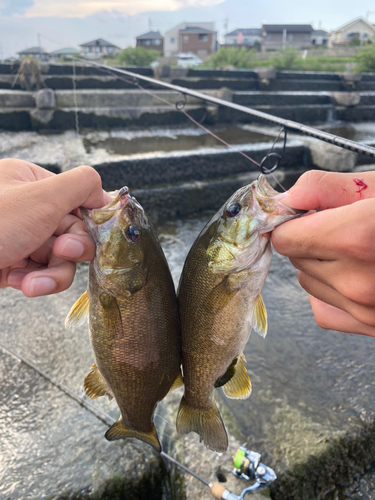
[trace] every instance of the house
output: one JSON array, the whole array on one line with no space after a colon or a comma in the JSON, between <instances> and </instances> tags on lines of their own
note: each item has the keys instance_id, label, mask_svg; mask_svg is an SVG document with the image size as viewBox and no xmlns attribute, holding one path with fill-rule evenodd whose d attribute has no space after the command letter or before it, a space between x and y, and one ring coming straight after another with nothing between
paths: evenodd
<instances>
[{"instance_id":1,"label":"house","mask_svg":"<svg viewBox=\"0 0 375 500\"><path fill-rule=\"evenodd\" d=\"M61 57L68 56L73 56L77 54L78 54L79 50L77 48L73 48L69 47L70 48L64 48L60 49L50 52L50 57L53 59L57 59Z\"/></svg>"},{"instance_id":2,"label":"house","mask_svg":"<svg viewBox=\"0 0 375 500\"><path fill-rule=\"evenodd\" d=\"M194 23L188 23L184 22L165 33L164 42L164 53L166 57L175 56L182 52L184 53L191 52L200 56L209 54L215 52L217 41L217 34L214 28L214 23L210 22Z\"/></svg>"},{"instance_id":3,"label":"house","mask_svg":"<svg viewBox=\"0 0 375 500\"><path fill-rule=\"evenodd\" d=\"M159 31L152 31L136 37L136 47L143 47L149 49L155 50L163 53L164 49L164 39L162 35L161 35Z\"/></svg>"},{"instance_id":4,"label":"house","mask_svg":"<svg viewBox=\"0 0 375 500\"><path fill-rule=\"evenodd\" d=\"M80 45L80 51L84 56L84 57L93 59L108 56L113 56L119 53L121 50L119 47L103 39L97 39Z\"/></svg>"},{"instance_id":5,"label":"house","mask_svg":"<svg viewBox=\"0 0 375 500\"><path fill-rule=\"evenodd\" d=\"M48 61L50 57L50 53L46 50L41 47L32 47L19 52L18 53L18 54L21 59L27 56L36 57L39 61L43 62L47 62Z\"/></svg>"},{"instance_id":6,"label":"house","mask_svg":"<svg viewBox=\"0 0 375 500\"><path fill-rule=\"evenodd\" d=\"M225 39L224 45L235 45L254 46L254 44L261 44L261 29L255 28L251 28L249 29L237 29L231 32L224 35L224 41Z\"/></svg>"},{"instance_id":7,"label":"house","mask_svg":"<svg viewBox=\"0 0 375 500\"><path fill-rule=\"evenodd\" d=\"M311 42L313 46L327 46L328 44L329 34L327 31L319 29L320 30L313 30L313 32L311 38Z\"/></svg>"},{"instance_id":8,"label":"house","mask_svg":"<svg viewBox=\"0 0 375 500\"><path fill-rule=\"evenodd\" d=\"M348 45L353 38L358 38L362 43L367 41L375 37L375 26L362 17L359 17L341 26L335 30L331 31L329 37L328 46L331 47L340 46L344 46Z\"/></svg>"},{"instance_id":9,"label":"house","mask_svg":"<svg viewBox=\"0 0 375 500\"><path fill-rule=\"evenodd\" d=\"M275 50L282 49L288 47L293 47L299 49L308 49L312 47L311 38L314 30L311 24L263 24L261 29L262 37L262 51Z\"/></svg>"}]
</instances>

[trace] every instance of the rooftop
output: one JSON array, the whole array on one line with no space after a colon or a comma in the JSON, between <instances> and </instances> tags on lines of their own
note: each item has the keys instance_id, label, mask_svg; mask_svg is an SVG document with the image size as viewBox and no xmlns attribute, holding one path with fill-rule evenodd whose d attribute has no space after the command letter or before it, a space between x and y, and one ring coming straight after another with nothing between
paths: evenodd
<instances>
[{"instance_id":1,"label":"rooftop","mask_svg":"<svg viewBox=\"0 0 375 500\"><path fill-rule=\"evenodd\" d=\"M50 52L40 47L32 47L18 52L16 53L24 55L31 54L38 54L42 53L46 54Z\"/></svg>"},{"instance_id":2,"label":"rooftop","mask_svg":"<svg viewBox=\"0 0 375 500\"><path fill-rule=\"evenodd\" d=\"M62 55L66 55L75 54L79 52L77 48L63 48L51 52L49 53L53 56Z\"/></svg>"},{"instance_id":3,"label":"rooftop","mask_svg":"<svg viewBox=\"0 0 375 500\"><path fill-rule=\"evenodd\" d=\"M248 29L237 29L231 32L226 34L225 36L236 36L240 33L242 33L243 36L260 36L261 33L261 29L255 28L250 28Z\"/></svg>"},{"instance_id":4,"label":"rooftop","mask_svg":"<svg viewBox=\"0 0 375 500\"><path fill-rule=\"evenodd\" d=\"M283 30L285 30L290 33L309 33L315 30L313 28L310 24L263 24L262 29L268 33L272 33L283 32Z\"/></svg>"},{"instance_id":5,"label":"rooftop","mask_svg":"<svg viewBox=\"0 0 375 500\"><path fill-rule=\"evenodd\" d=\"M188 27L186 28L178 31L182 34L187 34L192 33L190 34L196 33L200 33L205 34L214 33L214 31L207 29L199 27Z\"/></svg>"},{"instance_id":6,"label":"rooftop","mask_svg":"<svg viewBox=\"0 0 375 500\"><path fill-rule=\"evenodd\" d=\"M163 37L160 33L159 31L150 31L142 35L136 37L136 39L162 39Z\"/></svg>"},{"instance_id":7,"label":"rooftop","mask_svg":"<svg viewBox=\"0 0 375 500\"><path fill-rule=\"evenodd\" d=\"M104 47L102 46L111 47L120 48L115 45L105 40L100 38L92 41L81 44L80 43L80 47L86 47L97 46Z\"/></svg>"}]
</instances>

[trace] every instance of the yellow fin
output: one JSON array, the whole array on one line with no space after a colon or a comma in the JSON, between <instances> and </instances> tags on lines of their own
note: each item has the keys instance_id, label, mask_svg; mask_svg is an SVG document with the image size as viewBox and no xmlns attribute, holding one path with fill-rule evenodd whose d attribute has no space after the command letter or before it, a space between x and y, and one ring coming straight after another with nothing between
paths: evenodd
<instances>
[{"instance_id":1,"label":"yellow fin","mask_svg":"<svg viewBox=\"0 0 375 500\"><path fill-rule=\"evenodd\" d=\"M265 306L261 295L259 294L256 300L254 307L252 319L252 327L260 336L265 337L267 334L268 323L267 322L267 314Z\"/></svg>"},{"instance_id":2,"label":"yellow fin","mask_svg":"<svg viewBox=\"0 0 375 500\"><path fill-rule=\"evenodd\" d=\"M112 441L120 439L124 439L130 437L139 439L152 446L157 452L161 453L161 446L157 434L155 427L152 424L152 430L148 433L144 433L137 431L128 429L123 425L121 416L118 421L113 424L110 428L105 434L105 438L109 441Z\"/></svg>"},{"instance_id":3,"label":"yellow fin","mask_svg":"<svg viewBox=\"0 0 375 500\"><path fill-rule=\"evenodd\" d=\"M213 399L211 408L205 409L194 408L186 403L185 397L183 397L181 401L177 417L176 426L177 432L180 434L187 434L193 431L197 433L200 437L200 441L204 443L205 446L214 451L221 452L226 452L228 445L228 437L222 418L214 400Z\"/></svg>"},{"instance_id":4,"label":"yellow fin","mask_svg":"<svg viewBox=\"0 0 375 500\"><path fill-rule=\"evenodd\" d=\"M69 312L67 317L65 321L65 328L69 328L73 327L80 326L86 321L88 315L89 309L89 300L88 296L87 289L75 303Z\"/></svg>"},{"instance_id":5,"label":"yellow fin","mask_svg":"<svg viewBox=\"0 0 375 500\"><path fill-rule=\"evenodd\" d=\"M245 359L244 355L241 355L238 359L235 368L235 372L233 376L223 387L223 391L226 396L231 399L246 399L250 396L252 388L251 387L251 382L249 377L244 363Z\"/></svg>"},{"instance_id":6,"label":"yellow fin","mask_svg":"<svg viewBox=\"0 0 375 500\"><path fill-rule=\"evenodd\" d=\"M183 386L184 385L183 380L181 373L180 371L168 392L171 392Z\"/></svg>"},{"instance_id":7,"label":"yellow fin","mask_svg":"<svg viewBox=\"0 0 375 500\"><path fill-rule=\"evenodd\" d=\"M91 368L92 371L85 377L84 382L84 389L87 396L91 399L95 399L99 397L107 395L110 402L114 396L108 387L105 381L95 363Z\"/></svg>"}]
</instances>

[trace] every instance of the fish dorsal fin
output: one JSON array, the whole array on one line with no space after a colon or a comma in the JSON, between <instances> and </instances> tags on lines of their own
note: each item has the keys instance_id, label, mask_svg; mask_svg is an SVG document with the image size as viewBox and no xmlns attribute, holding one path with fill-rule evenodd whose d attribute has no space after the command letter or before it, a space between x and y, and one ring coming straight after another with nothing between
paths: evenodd
<instances>
[{"instance_id":1,"label":"fish dorsal fin","mask_svg":"<svg viewBox=\"0 0 375 500\"><path fill-rule=\"evenodd\" d=\"M251 387L251 382L249 377L244 363L245 359L243 353L238 359L235 368L235 373L229 381L225 383L223 387L223 391L226 396L231 399L246 399L250 396L252 388Z\"/></svg>"},{"instance_id":2,"label":"fish dorsal fin","mask_svg":"<svg viewBox=\"0 0 375 500\"><path fill-rule=\"evenodd\" d=\"M169 391L170 392L171 392L183 386L184 385L183 380L181 373L180 371L173 383Z\"/></svg>"},{"instance_id":3,"label":"fish dorsal fin","mask_svg":"<svg viewBox=\"0 0 375 500\"><path fill-rule=\"evenodd\" d=\"M65 322L65 328L70 328L80 326L84 324L87 318L89 311L89 301L87 289L75 303L72 307L67 316Z\"/></svg>"},{"instance_id":4,"label":"fish dorsal fin","mask_svg":"<svg viewBox=\"0 0 375 500\"><path fill-rule=\"evenodd\" d=\"M109 430L105 433L105 437L108 441L112 441L120 439L124 439L130 437L139 439L152 446L157 452L161 453L161 446L157 434L156 429L152 423L152 429L149 433L145 433L138 431L128 429L124 426L122 421L122 417L120 417L119 420L112 425Z\"/></svg>"},{"instance_id":5,"label":"fish dorsal fin","mask_svg":"<svg viewBox=\"0 0 375 500\"><path fill-rule=\"evenodd\" d=\"M252 327L258 334L264 338L267 334L267 330L268 326L266 309L261 295L259 294L256 300L254 307L252 319Z\"/></svg>"},{"instance_id":6,"label":"fish dorsal fin","mask_svg":"<svg viewBox=\"0 0 375 500\"><path fill-rule=\"evenodd\" d=\"M99 397L107 395L110 402L114 397L111 391L107 385L96 364L94 364L91 368L92 371L85 377L84 382L84 389L87 396L91 399L95 399Z\"/></svg>"}]
</instances>

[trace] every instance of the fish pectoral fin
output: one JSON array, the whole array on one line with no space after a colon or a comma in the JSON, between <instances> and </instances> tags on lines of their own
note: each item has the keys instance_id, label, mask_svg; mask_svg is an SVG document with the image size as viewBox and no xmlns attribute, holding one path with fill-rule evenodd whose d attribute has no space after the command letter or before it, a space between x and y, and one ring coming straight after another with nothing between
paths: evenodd
<instances>
[{"instance_id":1,"label":"fish pectoral fin","mask_svg":"<svg viewBox=\"0 0 375 500\"><path fill-rule=\"evenodd\" d=\"M176 426L177 432L182 435L192 432L196 432L200 437L200 441L204 443L205 446L214 451L221 452L226 452L228 445L228 437L222 418L214 400L213 399L211 408L205 409L195 408L187 404L184 396L181 401L177 417Z\"/></svg>"},{"instance_id":2,"label":"fish pectoral fin","mask_svg":"<svg viewBox=\"0 0 375 500\"><path fill-rule=\"evenodd\" d=\"M181 372L180 371L173 383L169 391L170 392L171 392L183 386L184 384Z\"/></svg>"},{"instance_id":3,"label":"fish pectoral fin","mask_svg":"<svg viewBox=\"0 0 375 500\"><path fill-rule=\"evenodd\" d=\"M118 421L113 424L110 428L105 434L105 438L109 441L113 441L115 440L129 438L129 437L136 438L152 446L157 452L161 453L161 446L157 434L156 430L153 424L151 432L145 433L133 430L128 429L123 425L121 416Z\"/></svg>"},{"instance_id":4,"label":"fish pectoral fin","mask_svg":"<svg viewBox=\"0 0 375 500\"><path fill-rule=\"evenodd\" d=\"M268 326L266 309L261 295L259 294L256 300L254 307L252 318L252 327L258 334L264 338L267 334L267 330Z\"/></svg>"},{"instance_id":5,"label":"fish pectoral fin","mask_svg":"<svg viewBox=\"0 0 375 500\"><path fill-rule=\"evenodd\" d=\"M252 388L251 386L251 382L249 377L244 363L245 359L243 353L237 360L237 362L234 368L235 372L233 376L223 386L223 391L226 397L233 399L246 399L250 396Z\"/></svg>"},{"instance_id":6,"label":"fish pectoral fin","mask_svg":"<svg viewBox=\"0 0 375 500\"><path fill-rule=\"evenodd\" d=\"M72 307L67 316L65 322L65 328L68 328L80 326L85 323L89 312L89 301L87 289L75 303Z\"/></svg>"},{"instance_id":7,"label":"fish pectoral fin","mask_svg":"<svg viewBox=\"0 0 375 500\"><path fill-rule=\"evenodd\" d=\"M215 388L219 388L223 386L234 377L238 360L238 356L233 359L233 360L224 374L218 379L217 380L214 385Z\"/></svg>"},{"instance_id":8,"label":"fish pectoral fin","mask_svg":"<svg viewBox=\"0 0 375 500\"><path fill-rule=\"evenodd\" d=\"M95 363L91 368L92 371L85 377L84 382L84 389L87 396L91 399L95 399L99 397L107 395L110 402L113 398L113 395L96 365Z\"/></svg>"}]
</instances>

